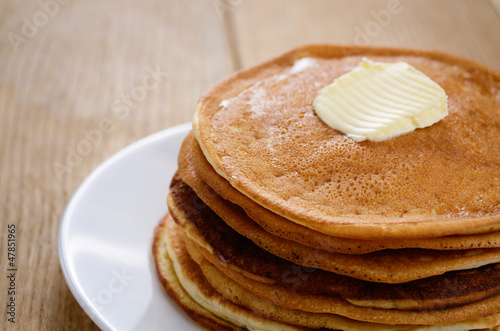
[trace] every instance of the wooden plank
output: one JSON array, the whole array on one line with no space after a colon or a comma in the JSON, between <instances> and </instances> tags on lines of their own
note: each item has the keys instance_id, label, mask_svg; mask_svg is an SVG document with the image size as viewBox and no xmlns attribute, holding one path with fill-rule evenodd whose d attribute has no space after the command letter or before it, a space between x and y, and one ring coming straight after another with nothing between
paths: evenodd
<instances>
[{"instance_id":1,"label":"wooden plank","mask_svg":"<svg viewBox=\"0 0 500 331\"><path fill-rule=\"evenodd\" d=\"M500 16L500 0L490 0L492 4L495 8L496 9L499 16Z\"/></svg>"},{"instance_id":2,"label":"wooden plank","mask_svg":"<svg viewBox=\"0 0 500 331\"><path fill-rule=\"evenodd\" d=\"M18 244L17 317L22 323L7 325L9 330L97 330L69 292L59 268L57 245L58 226L65 205L81 181L102 161L129 143L164 128L190 120L197 98L208 86L240 66L249 66L301 44L316 42L349 43L364 42L360 33L373 30L369 35L368 44L439 49L468 57L500 69L499 14L491 9L500 0L403 1L386 23L381 15L389 8L389 1L334 0L289 0L215 1L149 0L69 1L56 7L42 9L40 1L0 1L0 227L5 230L10 223L17 226ZM157 72L158 81L142 96L140 88L152 72ZM76 150L85 141L91 152L79 156ZM0 263L6 265L6 245L0 245ZM113 123L113 130L103 130L103 123ZM6 289L6 277L1 277L0 288ZM6 292L0 292L0 302L6 302ZM1 230L0 235L4 244L7 232Z\"/></svg>"},{"instance_id":3,"label":"wooden plank","mask_svg":"<svg viewBox=\"0 0 500 331\"><path fill-rule=\"evenodd\" d=\"M500 33L500 19L488 0L479 0L475 1L459 0L436 1L432 0L413 1L385 0L366 1L362 0L344 1L315 0L304 1L256 0L258 1L243 1L231 11L235 25L242 66L249 66L299 45L310 43L335 43L380 45L441 50L475 60L496 69L500 69Z\"/></svg>"},{"instance_id":4,"label":"wooden plank","mask_svg":"<svg viewBox=\"0 0 500 331\"><path fill-rule=\"evenodd\" d=\"M9 223L17 226L18 277L16 281L17 324L6 323L9 330L98 330L74 299L66 285L59 267L57 244L59 222L66 203L79 184L93 169L108 157L135 140L174 125L190 121L199 95L210 85L234 69L224 29L224 22L211 1L196 2L153 0L137 1L109 0L64 1L49 9L40 6L48 1L8 1L0 3L0 160L1 266L6 267L6 230ZM6 276L0 279L1 303L6 304ZM106 124L112 124L113 130L105 129ZM5 325L5 313L0 324Z\"/></svg>"}]
</instances>

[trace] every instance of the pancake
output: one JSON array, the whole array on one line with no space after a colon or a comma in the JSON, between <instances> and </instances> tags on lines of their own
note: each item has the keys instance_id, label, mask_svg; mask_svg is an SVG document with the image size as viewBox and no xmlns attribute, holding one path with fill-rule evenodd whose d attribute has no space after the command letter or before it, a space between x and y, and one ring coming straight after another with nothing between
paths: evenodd
<instances>
[{"instance_id":1,"label":"pancake","mask_svg":"<svg viewBox=\"0 0 500 331\"><path fill-rule=\"evenodd\" d=\"M330 236L292 222L264 208L235 189L213 169L204 156L196 140L190 132L183 143L179 155L179 170L182 177L199 177L215 191L225 199L243 208L249 217L270 233L276 236L297 242L310 247L317 248L329 251L350 254L368 253L384 249L419 248L442 250L449 250L483 248L500 247L500 232L496 232L474 235L467 235L416 239L408 239L402 238L389 240L375 241L349 239Z\"/></svg>"},{"instance_id":2,"label":"pancake","mask_svg":"<svg viewBox=\"0 0 500 331\"><path fill-rule=\"evenodd\" d=\"M262 284L249 279L240 283L245 285L245 289L263 299L271 302L277 306L293 310L298 310L320 314L335 314L347 317L355 320L390 324L443 325L461 322L465 320L480 317L493 316L497 320L500 316L497 312L500 305L500 295L476 303L448 309L420 311L413 311L390 309L379 309L359 307L350 304L337 298L298 294L277 285ZM243 304L239 299L240 295L235 294L239 285L213 266L207 263L200 265L205 276L211 285L227 299L239 304ZM500 322L495 320L495 325Z\"/></svg>"},{"instance_id":3,"label":"pancake","mask_svg":"<svg viewBox=\"0 0 500 331\"><path fill-rule=\"evenodd\" d=\"M208 254L212 255L226 267L256 281L269 284L278 283L294 290L307 293L339 295L358 305L384 307L393 307L397 306L401 309L425 309L463 304L482 299L498 293L500 289L500 271L498 265L465 271L459 271L436 277L416 281L398 286L359 281L352 277L343 276L333 273L303 267L269 253L246 238L238 234L224 223L213 211L199 203L195 209L190 202L196 201L196 196L188 186L174 179L169 199L169 207L176 221L194 241L200 244ZM377 266L372 263L373 272L377 272ZM423 267L430 268L425 262ZM366 263L371 263L368 257ZM400 269L405 270L406 265Z\"/></svg>"},{"instance_id":4,"label":"pancake","mask_svg":"<svg viewBox=\"0 0 500 331\"><path fill-rule=\"evenodd\" d=\"M338 295L357 305L384 308L413 309L423 309L440 308L463 304L483 299L500 292L500 271L497 265L471 270L448 273L442 276L423 279L398 286L366 282L332 273L302 267L279 258L263 250L222 224L207 207L200 208L201 204L197 204L201 215L208 218L208 222L200 227L202 235L191 235L193 228L184 226L191 223L180 208L171 203L169 205L176 220L183 228L189 228L186 232L204 247L210 257L206 256L213 263L217 265L217 261L222 261L224 267L243 274L247 277L263 283L273 284L277 282L296 291L318 294L331 294ZM183 199L179 196L171 200L195 201L194 196L188 194ZM189 214L191 218L196 218L196 211ZM173 189L171 194L180 194L177 190ZM182 186L188 191L188 187ZM209 258L213 256L215 260Z\"/></svg>"},{"instance_id":5,"label":"pancake","mask_svg":"<svg viewBox=\"0 0 500 331\"><path fill-rule=\"evenodd\" d=\"M217 84L200 98L193 121L194 134L206 158L213 168L236 189L265 208L305 227L333 236L355 239L374 240L393 238L425 238L499 230L500 212L500 74L471 61L438 52L366 47L342 47L326 45L314 45L299 48L260 65L237 73ZM363 57L379 62L406 62L423 72L442 87L448 95L449 116L434 125L380 142L355 142L323 123L315 114L312 107L313 100L319 90L356 66ZM294 67L298 60L306 58L308 65Z\"/></svg>"},{"instance_id":6,"label":"pancake","mask_svg":"<svg viewBox=\"0 0 500 331\"><path fill-rule=\"evenodd\" d=\"M277 268L261 262L260 264L261 270L267 270L268 274L272 279L261 283L270 284L279 284L293 291L306 294L339 296L355 306L386 309L415 310L443 309L475 302L496 295L500 292L498 281L500 266L496 265L465 271L452 272L437 276L402 284L384 284L365 282L313 269L302 269L298 266L292 265L281 273L269 273L269 270L276 270ZM197 254L203 257L234 281L244 286L247 278L258 281L258 276L248 277L249 272L232 264L223 263L216 257L193 241L189 239L185 242L191 255ZM258 265L259 261L250 255L243 259L242 268L246 268L249 265Z\"/></svg>"},{"instance_id":7,"label":"pancake","mask_svg":"<svg viewBox=\"0 0 500 331\"><path fill-rule=\"evenodd\" d=\"M441 275L400 284L384 284L362 281L326 272L316 269L305 269L293 264L281 273L271 273L272 281L267 280L261 283L268 284L279 284L293 291L306 294L339 296L356 306L386 309L411 310L420 310L441 309L453 307L479 301L500 293L500 287L498 281L500 266L496 264L470 270L451 272ZM250 256L241 260L245 261L241 268L231 264L223 263L207 251L196 244L202 255L220 270L238 283L247 278L260 281L255 275L248 277L247 265L258 265L258 261ZM261 268L268 271L276 269L265 263L261 263Z\"/></svg>"},{"instance_id":8,"label":"pancake","mask_svg":"<svg viewBox=\"0 0 500 331\"><path fill-rule=\"evenodd\" d=\"M234 204L229 208L223 203L223 199L211 193L201 196L202 200L211 198L211 206L215 211L202 204L195 192L176 175L172 180L168 202L169 209L176 218L184 220L179 224L187 230L190 236L197 236L200 244L214 251L218 250L229 242L230 238L238 234L234 230L247 233L247 238L260 247L273 254L302 266L317 268L352 277L369 281L387 283L400 283L442 274L448 271L463 269L470 269L489 264L500 262L500 248L466 250L440 251L417 249L385 250L367 254L353 255L329 252L319 249L314 249L297 243L274 237L254 223L240 221L247 216L243 210ZM241 227L251 227L246 229Z\"/></svg>"},{"instance_id":9,"label":"pancake","mask_svg":"<svg viewBox=\"0 0 500 331\"><path fill-rule=\"evenodd\" d=\"M312 323L317 326L323 322L338 329L356 331L369 330L430 330L452 331L489 328L493 327L500 322L499 316L491 316L472 319L446 326L424 326L390 325L360 322L331 314L314 314L281 308L254 295L233 283L231 289L234 290L232 300L240 299L238 305L226 299L210 285L196 262L191 259L186 249L183 239L183 235L168 214L156 229L153 250L158 272L163 284L169 292L178 295L182 304L201 312L199 322L205 320L204 327L213 330L234 330L241 329L226 321L231 319L243 326L251 326L253 330L312 330L314 329L276 322L276 320L284 320L303 324ZM242 308L253 305L255 307L249 315L249 309ZM202 305L207 307L217 315L215 315L204 309ZM263 317L268 314L269 318ZM223 316L223 320L218 316Z\"/></svg>"}]
</instances>

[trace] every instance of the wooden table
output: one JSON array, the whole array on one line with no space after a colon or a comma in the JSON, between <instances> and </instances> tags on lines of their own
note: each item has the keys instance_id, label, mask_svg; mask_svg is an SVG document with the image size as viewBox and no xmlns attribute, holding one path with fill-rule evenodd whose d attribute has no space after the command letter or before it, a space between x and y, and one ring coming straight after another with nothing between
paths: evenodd
<instances>
[{"instance_id":1,"label":"wooden table","mask_svg":"<svg viewBox=\"0 0 500 331\"><path fill-rule=\"evenodd\" d=\"M7 325L7 330L94 330L98 329L79 306L67 287L60 269L57 245L60 220L66 204L79 185L92 170L110 156L132 142L156 132L190 120L199 95L213 83L237 69L250 66L301 44L326 42L331 43L383 45L441 50L463 56L500 70L500 0L426 0L422 1L304 0L199 0L195 1L155 0L130 1L126 0L63 0L15 1L0 2L0 172L1 254L0 302L5 312L8 296L8 226L15 225L16 247L15 265L17 269L15 282L16 324L8 323L6 313L1 313L0 326Z\"/></svg>"}]
</instances>

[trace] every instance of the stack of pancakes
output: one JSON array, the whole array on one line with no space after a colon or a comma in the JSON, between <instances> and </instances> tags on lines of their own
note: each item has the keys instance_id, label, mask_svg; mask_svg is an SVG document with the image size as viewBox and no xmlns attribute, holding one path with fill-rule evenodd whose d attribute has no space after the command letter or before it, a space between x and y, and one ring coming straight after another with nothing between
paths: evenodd
<instances>
[{"instance_id":1,"label":"stack of pancakes","mask_svg":"<svg viewBox=\"0 0 500 331\"><path fill-rule=\"evenodd\" d=\"M200 99L193 123L193 131L185 138L178 159L179 169L172 180L167 201L170 212L156 229L153 249L159 276L168 293L197 321L206 328L218 330L453 330L497 329L500 324L500 74L467 60L436 52L380 48L313 45L297 49L250 69L239 72L216 85ZM439 84L448 94L449 115L435 125L379 142L355 142L322 122L314 112L313 101L319 90L355 67L363 57L379 62L407 62ZM380 86L367 86L367 93L376 93Z\"/></svg>"}]
</instances>

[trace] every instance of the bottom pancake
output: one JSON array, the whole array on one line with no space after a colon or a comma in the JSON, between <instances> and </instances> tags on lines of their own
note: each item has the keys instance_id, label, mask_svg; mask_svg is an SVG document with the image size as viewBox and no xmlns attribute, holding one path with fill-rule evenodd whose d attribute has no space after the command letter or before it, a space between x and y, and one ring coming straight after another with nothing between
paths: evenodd
<instances>
[{"instance_id":1,"label":"bottom pancake","mask_svg":"<svg viewBox=\"0 0 500 331\"><path fill-rule=\"evenodd\" d=\"M327 328L322 330L349 330L353 331L374 330L432 330L453 331L492 328L499 322L499 316L493 316L469 320L451 325L441 326L428 326L390 325L360 322L331 314L315 314L287 309L275 305L254 295L234 282L227 284L223 274L216 275L216 268L207 261L200 265L193 260L186 248L184 235L168 214L156 229L153 252L156 262L159 277L168 294L184 308L193 319L209 330L240 330L244 328L251 330L313 330L321 327L322 315L328 315L330 321ZM217 291L207 279L205 275L211 275L211 282L225 285ZM314 325L314 328L304 327L304 325ZM303 324L303 327L290 324ZM282 322L287 320L288 324Z\"/></svg>"}]
</instances>

